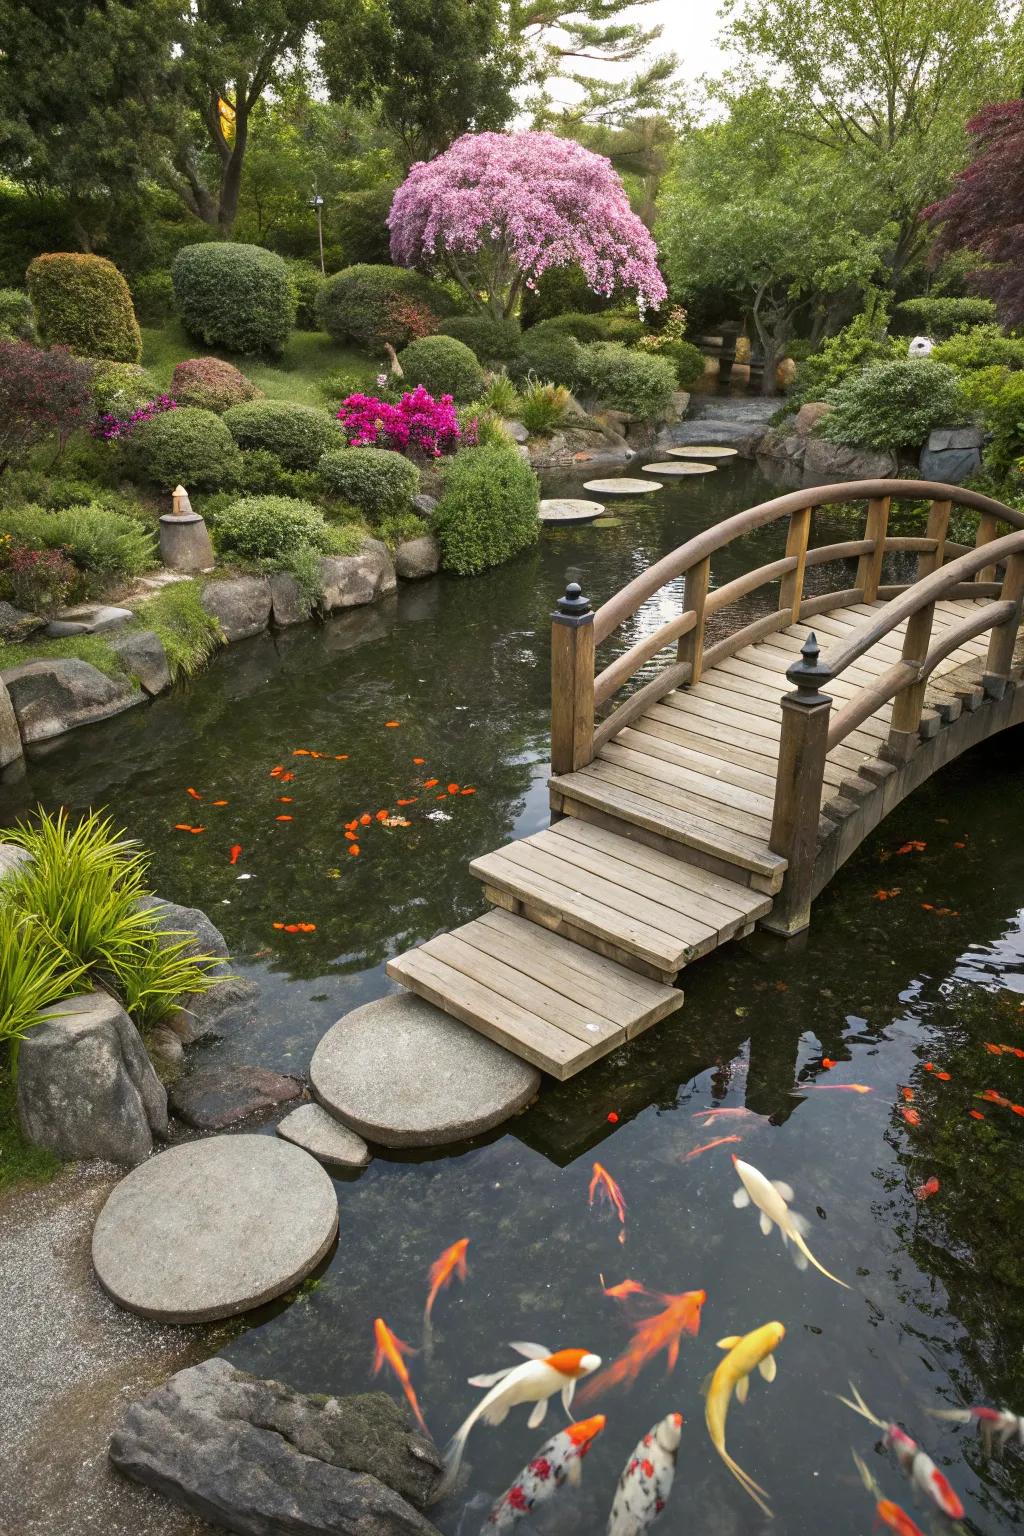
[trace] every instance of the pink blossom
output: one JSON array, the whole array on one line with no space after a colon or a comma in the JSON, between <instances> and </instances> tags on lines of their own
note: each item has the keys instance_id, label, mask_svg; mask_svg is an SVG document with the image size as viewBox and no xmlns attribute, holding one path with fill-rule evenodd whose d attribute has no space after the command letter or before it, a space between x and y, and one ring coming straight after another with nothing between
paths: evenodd
<instances>
[{"instance_id":1,"label":"pink blossom","mask_svg":"<svg viewBox=\"0 0 1024 1536\"><path fill-rule=\"evenodd\" d=\"M656 244L640 219L631 210L622 184L608 159L547 132L465 134L436 159L415 164L394 197L388 219L392 259L401 265L437 268L458 279L471 295L486 288L493 307L512 313L522 284L532 288L545 269L577 263L593 291L608 296L620 287L635 293L640 310L663 303L667 290L658 268Z\"/></svg>"},{"instance_id":2,"label":"pink blossom","mask_svg":"<svg viewBox=\"0 0 1024 1536\"><path fill-rule=\"evenodd\" d=\"M462 436L452 396L447 394L436 400L420 385L404 395L396 405L376 397L359 394L348 395L336 415L343 426L350 446L378 444L401 452L411 448L434 458L455 450Z\"/></svg>"}]
</instances>

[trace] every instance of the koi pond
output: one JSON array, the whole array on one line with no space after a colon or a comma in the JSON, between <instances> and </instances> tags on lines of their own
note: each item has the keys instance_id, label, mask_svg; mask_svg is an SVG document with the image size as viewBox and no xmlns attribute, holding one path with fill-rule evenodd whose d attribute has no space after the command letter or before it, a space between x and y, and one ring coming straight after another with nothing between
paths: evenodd
<instances>
[{"instance_id":1,"label":"koi pond","mask_svg":"<svg viewBox=\"0 0 1024 1536\"><path fill-rule=\"evenodd\" d=\"M1024 1455L1018 1442L991 1458L970 1428L931 1415L979 1403L1024 1412L1024 1120L1014 1112L1024 1095L1024 845L1011 820L1020 799L1020 735L1008 734L954 764L895 811L817 903L810 935L787 948L756 934L684 973L685 1008L568 1084L546 1083L538 1103L490 1137L439 1154L379 1155L361 1175L337 1179L341 1233L333 1258L293 1302L254 1315L224 1352L236 1366L315 1392L401 1391L390 1374L371 1381L375 1318L420 1349L429 1268L448 1246L468 1238L467 1267L434 1301L432 1346L409 1358L410 1382L441 1446L483 1395L465 1379L516 1364L509 1340L585 1349L630 1366L593 1381L577 1413L608 1415L585 1460L581 1488L564 1487L523 1530L603 1534L619 1474L642 1433L674 1410L685 1416L674 1488L660 1529L737 1536L769 1525L709 1442L700 1387L723 1356L715 1342L777 1319L785 1328L771 1385L753 1374L748 1402L731 1406L727 1450L766 1493L781 1533L864 1536L881 1495L903 1506L923 1530L943 1528L881 1445L882 1432L836 1399L855 1387L878 1420L900 1422L945 1472L977 1533L1017 1530L1024 1505ZM408 585L384 605L230 647L190 686L36 755L25 778L0 789L0 823L44 806L103 806L153 853L154 887L171 900L203 907L224 932L239 972L262 988L254 1021L202 1050L204 1064L246 1062L303 1072L320 1035L344 1012L387 991L385 959L484 909L468 859L547 824L548 612L570 579L597 603L703 526L776 493L751 464L739 461L619 507L606 523L545 534L534 552L480 578ZM566 1417L554 1397L542 1428L530 1430L519 1407L497 1429L478 1423L467 1442L465 1487L429 1513L444 1533L476 1536L495 1500ZM732 1153L792 1188L812 1255L850 1288L794 1264L777 1231L761 1236L755 1210L735 1208ZM634 1325L692 1290L707 1292L697 1336L683 1332L673 1370L665 1344ZM719 582L783 552L778 524L729 549ZM623 1218L600 1186L588 1200L595 1160L622 1191ZM679 594L662 595L638 620L655 627ZM866 1493L851 1452L861 1455L883 1492ZM353 857L344 824L370 814ZM547 494L571 494L568 476Z\"/></svg>"}]
</instances>

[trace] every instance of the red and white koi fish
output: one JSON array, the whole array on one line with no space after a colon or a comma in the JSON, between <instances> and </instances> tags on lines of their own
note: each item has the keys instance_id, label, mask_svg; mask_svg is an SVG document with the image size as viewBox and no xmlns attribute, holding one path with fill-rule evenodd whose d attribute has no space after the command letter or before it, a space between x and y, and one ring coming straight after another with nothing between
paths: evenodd
<instances>
[{"instance_id":1,"label":"red and white koi fish","mask_svg":"<svg viewBox=\"0 0 1024 1536\"><path fill-rule=\"evenodd\" d=\"M798 1269L806 1269L808 1262L828 1278L844 1288L850 1287L823 1267L810 1251L805 1240L805 1233L810 1229L807 1219L790 1210L788 1204L794 1197L793 1189L782 1181L770 1181L753 1166L741 1160L734 1154L732 1160L743 1187L733 1193L733 1205L741 1209L753 1203L760 1212L760 1229L765 1236L770 1235L773 1225L778 1227L785 1243L791 1241L796 1249L794 1260Z\"/></svg>"},{"instance_id":2,"label":"red and white koi fish","mask_svg":"<svg viewBox=\"0 0 1024 1536\"><path fill-rule=\"evenodd\" d=\"M876 1501L876 1515L878 1522L897 1536L924 1536L923 1532L901 1507L884 1497L881 1489L864 1462L857 1454L853 1452L853 1458L865 1487Z\"/></svg>"},{"instance_id":3,"label":"red and white koi fish","mask_svg":"<svg viewBox=\"0 0 1024 1536\"><path fill-rule=\"evenodd\" d=\"M619 1479L609 1519L606 1536L643 1536L664 1511L672 1488L684 1416L673 1411L645 1434L635 1448Z\"/></svg>"},{"instance_id":4,"label":"red and white koi fish","mask_svg":"<svg viewBox=\"0 0 1024 1536\"><path fill-rule=\"evenodd\" d=\"M772 1512L766 1501L766 1492L728 1453L725 1442L726 1420L733 1391L740 1403L745 1404L748 1395L750 1375L756 1367L766 1382L772 1383L777 1373L774 1351L785 1336L785 1326L776 1321L765 1324L743 1336L729 1336L718 1341L718 1347L729 1351L714 1372L707 1387L705 1410L705 1419L711 1442L730 1472L764 1513L771 1518Z\"/></svg>"},{"instance_id":5,"label":"red and white koi fish","mask_svg":"<svg viewBox=\"0 0 1024 1536\"><path fill-rule=\"evenodd\" d=\"M514 1530L522 1518L550 1499L565 1482L578 1486L582 1476L582 1462L595 1438L603 1431L607 1420L602 1413L573 1424L547 1441L493 1506L482 1526L480 1536L503 1535Z\"/></svg>"},{"instance_id":6,"label":"red and white koi fish","mask_svg":"<svg viewBox=\"0 0 1024 1536\"><path fill-rule=\"evenodd\" d=\"M470 1431L479 1419L493 1427L502 1424L512 1407L529 1402L535 1405L528 1421L528 1427L536 1428L544 1421L549 1397L560 1392L564 1409L569 1413L577 1382L600 1367L602 1358L586 1350L571 1348L553 1352L536 1344L517 1342L508 1346L525 1358L524 1364L469 1378L469 1385L489 1389L453 1436L445 1452L445 1475L441 1491L449 1490L456 1479Z\"/></svg>"},{"instance_id":7,"label":"red and white koi fish","mask_svg":"<svg viewBox=\"0 0 1024 1536\"><path fill-rule=\"evenodd\" d=\"M881 1430L884 1447L893 1453L901 1470L915 1488L943 1515L953 1521L962 1520L965 1507L945 1476L921 1447L897 1424L884 1422L871 1412L857 1388L851 1382L850 1387L854 1401L841 1396L838 1400Z\"/></svg>"},{"instance_id":8,"label":"red and white koi fish","mask_svg":"<svg viewBox=\"0 0 1024 1536\"><path fill-rule=\"evenodd\" d=\"M999 1410L983 1406L973 1406L965 1409L940 1409L928 1410L934 1417L961 1424L976 1424L987 1455L992 1455L994 1444L997 1456L1015 1435L1020 1445L1024 1446L1024 1415L1018 1415L1008 1410Z\"/></svg>"}]
</instances>

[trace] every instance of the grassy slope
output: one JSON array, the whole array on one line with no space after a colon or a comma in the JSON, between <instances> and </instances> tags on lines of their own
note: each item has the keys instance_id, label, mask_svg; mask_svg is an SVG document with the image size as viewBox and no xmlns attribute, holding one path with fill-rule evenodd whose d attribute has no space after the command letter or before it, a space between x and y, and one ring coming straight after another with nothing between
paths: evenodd
<instances>
[{"instance_id":1,"label":"grassy slope","mask_svg":"<svg viewBox=\"0 0 1024 1536\"><path fill-rule=\"evenodd\" d=\"M297 331L292 333L280 357L273 360L235 356L216 349L206 348L190 339L176 320L160 328L143 328L143 365L152 371L162 387L169 387L174 366L184 359L207 355L221 357L238 367L271 398L319 406L328 404L319 388L319 381L327 374L340 370L353 375L353 383L371 384L381 365L357 351L338 345L323 333Z\"/></svg>"}]
</instances>

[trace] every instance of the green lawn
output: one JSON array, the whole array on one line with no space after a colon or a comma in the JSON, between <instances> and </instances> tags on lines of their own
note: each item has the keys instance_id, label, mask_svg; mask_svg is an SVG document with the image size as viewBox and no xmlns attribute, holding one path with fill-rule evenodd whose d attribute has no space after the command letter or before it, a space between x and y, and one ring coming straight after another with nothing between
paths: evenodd
<instances>
[{"instance_id":1,"label":"green lawn","mask_svg":"<svg viewBox=\"0 0 1024 1536\"><path fill-rule=\"evenodd\" d=\"M184 359L207 355L216 356L234 364L271 398L322 406L328 403L319 386L320 381L327 375L341 371L349 375L352 388L370 386L383 365L355 350L335 343L323 332L294 331L279 358L239 357L217 349L207 348L189 338L179 322L173 320L162 327L143 327L143 365L153 373L163 389L169 387L174 366Z\"/></svg>"}]
</instances>

